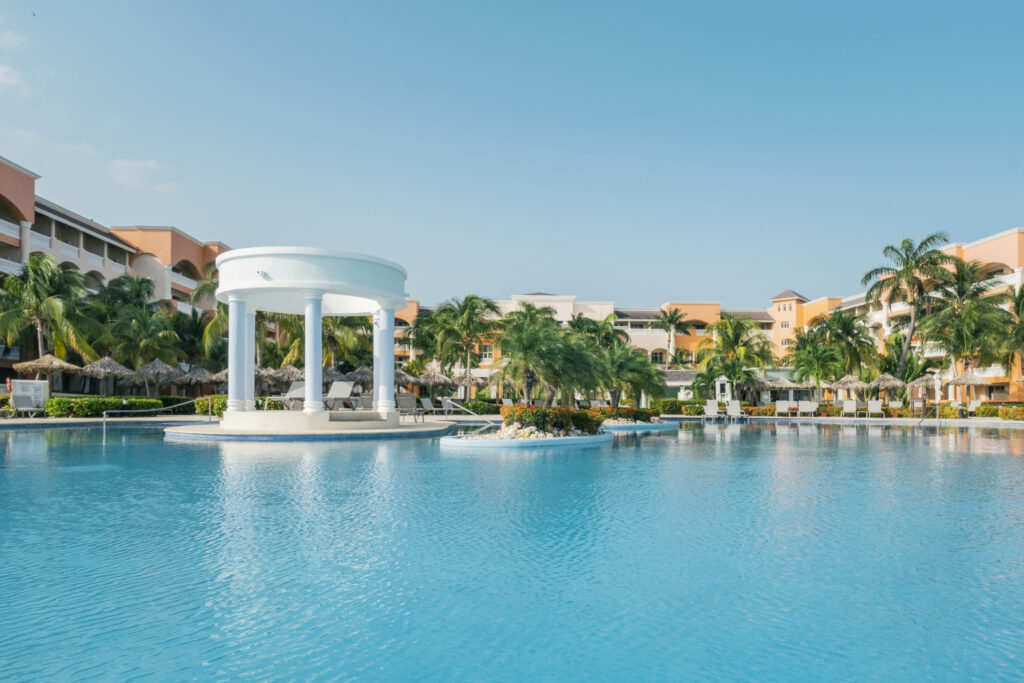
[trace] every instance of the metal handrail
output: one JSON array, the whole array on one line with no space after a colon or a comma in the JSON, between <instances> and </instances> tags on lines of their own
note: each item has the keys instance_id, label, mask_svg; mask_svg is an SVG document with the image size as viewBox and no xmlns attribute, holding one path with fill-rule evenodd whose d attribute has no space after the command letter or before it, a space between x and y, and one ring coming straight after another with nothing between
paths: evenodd
<instances>
[{"instance_id":1,"label":"metal handrail","mask_svg":"<svg viewBox=\"0 0 1024 683\"><path fill-rule=\"evenodd\" d=\"M919 427L923 425L928 418L933 409L935 413L936 426L940 426L939 403L935 403L931 411L926 407L923 415L918 424Z\"/></svg>"},{"instance_id":2,"label":"metal handrail","mask_svg":"<svg viewBox=\"0 0 1024 683\"><path fill-rule=\"evenodd\" d=\"M460 409L462 411L474 416L484 418L488 425L500 424L492 421L485 416L474 412L462 405L450 399L442 399L442 401L447 403L451 407Z\"/></svg>"},{"instance_id":3,"label":"metal handrail","mask_svg":"<svg viewBox=\"0 0 1024 683\"><path fill-rule=\"evenodd\" d=\"M128 414L158 412L174 409L183 406L193 404L202 399L209 398L208 407L208 421L213 422L212 407L212 397L198 397L190 400L168 406L162 406L159 408L107 410L103 411L103 441L105 442L108 415L113 414Z\"/></svg>"}]
</instances>

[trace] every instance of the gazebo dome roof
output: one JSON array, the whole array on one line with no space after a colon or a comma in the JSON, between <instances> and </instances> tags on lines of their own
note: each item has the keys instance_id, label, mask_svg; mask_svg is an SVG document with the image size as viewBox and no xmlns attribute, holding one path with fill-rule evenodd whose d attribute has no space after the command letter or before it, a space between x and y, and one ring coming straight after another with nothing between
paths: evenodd
<instances>
[{"instance_id":1,"label":"gazebo dome roof","mask_svg":"<svg viewBox=\"0 0 1024 683\"><path fill-rule=\"evenodd\" d=\"M398 264L372 256L324 249L300 247L259 247L233 250L217 257L219 276L217 299L225 302L232 296L238 297L252 310L299 314L303 313L306 299L311 292L322 293L322 315L327 316L371 315L381 308L403 307L407 296L405 290L406 270Z\"/></svg>"}]
</instances>

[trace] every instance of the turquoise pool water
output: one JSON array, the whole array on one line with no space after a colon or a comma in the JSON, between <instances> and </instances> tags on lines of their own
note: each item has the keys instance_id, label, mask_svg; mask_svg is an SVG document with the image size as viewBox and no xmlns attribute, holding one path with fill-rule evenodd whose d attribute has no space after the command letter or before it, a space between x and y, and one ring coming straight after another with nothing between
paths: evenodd
<instances>
[{"instance_id":1,"label":"turquoise pool water","mask_svg":"<svg viewBox=\"0 0 1024 683\"><path fill-rule=\"evenodd\" d=\"M0 431L4 451L0 503L0 678L9 679L414 679L853 679L1020 679L1024 665L1024 434L997 430L918 432L875 427L688 426L677 434L619 438L614 447L543 453L442 454L434 441L279 444L167 444L158 430L111 431L104 447L96 430Z\"/></svg>"}]
</instances>

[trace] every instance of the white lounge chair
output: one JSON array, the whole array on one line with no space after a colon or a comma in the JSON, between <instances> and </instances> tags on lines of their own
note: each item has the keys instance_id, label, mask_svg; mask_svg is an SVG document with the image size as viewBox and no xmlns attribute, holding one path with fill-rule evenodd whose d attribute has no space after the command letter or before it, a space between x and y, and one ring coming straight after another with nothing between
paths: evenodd
<instances>
[{"instance_id":1,"label":"white lounge chair","mask_svg":"<svg viewBox=\"0 0 1024 683\"><path fill-rule=\"evenodd\" d=\"M443 408L435 406L430 398L420 398L420 402L422 410L425 414L439 414L443 413Z\"/></svg>"},{"instance_id":2,"label":"white lounge chair","mask_svg":"<svg viewBox=\"0 0 1024 683\"><path fill-rule=\"evenodd\" d=\"M502 405L505 406L510 406L514 405L512 399L507 398L503 398L502 401Z\"/></svg>"},{"instance_id":3,"label":"white lounge chair","mask_svg":"<svg viewBox=\"0 0 1024 683\"><path fill-rule=\"evenodd\" d=\"M704 409L704 413L702 417L702 422L706 419L717 419L720 415L719 408L717 400L707 400Z\"/></svg>"},{"instance_id":4,"label":"white lounge chair","mask_svg":"<svg viewBox=\"0 0 1024 683\"><path fill-rule=\"evenodd\" d=\"M902 401L890 401L888 404L889 408L900 409L904 406Z\"/></svg>"},{"instance_id":5,"label":"white lounge chair","mask_svg":"<svg viewBox=\"0 0 1024 683\"><path fill-rule=\"evenodd\" d=\"M36 405L32 396L21 394L11 394L9 401L12 412L16 416L20 413L28 414L31 417L45 411L44 407Z\"/></svg>"},{"instance_id":6,"label":"white lounge chair","mask_svg":"<svg viewBox=\"0 0 1024 683\"><path fill-rule=\"evenodd\" d=\"M857 412L857 405L855 400L843 400L842 405L841 416L846 416L851 414L856 418Z\"/></svg>"},{"instance_id":7,"label":"white lounge chair","mask_svg":"<svg viewBox=\"0 0 1024 683\"><path fill-rule=\"evenodd\" d=\"M974 415L977 409L984 402L977 399L977 401L972 401L968 404L967 413L968 416Z\"/></svg>"},{"instance_id":8,"label":"white lounge chair","mask_svg":"<svg viewBox=\"0 0 1024 683\"><path fill-rule=\"evenodd\" d=\"M798 402L798 416L809 414L813 416L817 411L818 407L818 403L814 401L801 401Z\"/></svg>"},{"instance_id":9,"label":"white lounge chair","mask_svg":"<svg viewBox=\"0 0 1024 683\"><path fill-rule=\"evenodd\" d=\"M734 400L728 402L726 408L726 415L728 419L738 421L742 419L743 417L740 401Z\"/></svg>"},{"instance_id":10,"label":"white lounge chair","mask_svg":"<svg viewBox=\"0 0 1024 683\"><path fill-rule=\"evenodd\" d=\"M324 400L326 407L330 410L336 410L340 407L347 407L346 402L351 396L354 386L354 382L340 381L335 381L332 384Z\"/></svg>"},{"instance_id":11,"label":"white lounge chair","mask_svg":"<svg viewBox=\"0 0 1024 683\"><path fill-rule=\"evenodd\" d=\"M401 395L396 398L397 407L400 418L404 416L412 416L415 423L418 417L422 422L423 418L423 411L417 405L415 396L410 395Z\"/></svg>"},{"instance_id":12,"label":"white lounge chair","mask_svg":"<svg viewBox=\"0 0 1024 683\"><path fill-rule=\"evenodd\" d=\"M866 412L868 417L869 417L875 414L881 414L883 413L881 400L869 400L867 403L867 408Z\"/></svg>"},{"instance_id":13,"label":"white lounge chair","mask_svg":"<svg viewBox=\"0 0 1024 683\"><path fill-rule=\"evenodd\" d=\"M777 417L782 416L789 416L790 412L789 410L790 408L791 402L787 400L777 400L775 403L775 414Z\"/></svg>"},{"instance_id":14,"label":"white lounge chair","mask_svg":"<svg viewBox=\"0 0 1024 683\"><path fill-rule=\"evenodd\" d=\"M278 396L268 397L265 406L272 400L278 400L282 402L286 410L301 410L303 406L305 393L304 387L305 381L292 382L285 394Z\"/></svg>"}]
</instances>

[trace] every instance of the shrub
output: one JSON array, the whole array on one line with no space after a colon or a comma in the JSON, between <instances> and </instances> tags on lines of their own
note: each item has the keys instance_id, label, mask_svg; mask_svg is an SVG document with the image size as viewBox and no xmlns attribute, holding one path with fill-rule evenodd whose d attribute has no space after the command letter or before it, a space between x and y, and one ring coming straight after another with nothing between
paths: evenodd
<instances>
[{"instance_id":1,"label":"shrub","mask_svg":"<svg viewBox=\"0 0 1024 683\"><path fill-rule=\"evenodd\" d=\"M227 395L212 395L212 396L200 398L193 405L196 414L203 415L207 415L212 402L212 414L218 416L223 416L225 410L227 405Z\"/></svg>"},{"instance_id":2,"label":"shrub","mask_svg":"<svg viewBox=\"0 0 1024 683\"><path fill-rule=\"evenodd\" d=\"M820 403L816 415L824 417L840 417L842 410L841 406L827 403Z\"/></svg>"},{"instance_id":3,"label":"shrub","mask_svg":"<svg viewBox=\"0 0 1024 683\"><path fill-rule=\"evenodd\" d=\"M998 415L1001 420L1014 420L1019 421L1024 420L1024 407L1015 405L1013 406L1003 406L998 409Z\"/></svg>"},{"instance_id":4,"label":"shrub","mask_svg":"<svg viewBox=\"0 0 1024 683\"><path fill-rule=\"evenodd\" d=\"M909 407L895 408L897 407L884 406L883 410L887 417L894 418L907 418L911 416Z\"/></svg>"},{"instance_id":5,"label":"shrub","mask_svg":"<svg viewBox=\"0 0 1024 683\"><path fill-rule=\"evenodd\" d=\"M652 401L652 408L660 414L681 414L683 401L679 399L665 398L661 399L656 399Z\"/></svg>"},{"instance_id":6,"label":"shrub","mask_svg":"<svg viewBox=\"0 0 1024 683\"><path fill-rule=\"evenodd\" d=\"M101 417L104 411L125 410L159 409L164 405L160 399L153 398L131 397L126 398L109 396L104 397L96 396L67 398L57 397L48 399L45 405L47 417Z\"/></svg>"},{"instance_id":7,"label":"shrub","mask_svg":"<svg viewBox=\"0 0 1024 683\"><path fill-rule=\"evenodd\" d=\"M947 403L944 403L939 405L939 419L956 419L960 417L959 409Z\"/></svg>"},{"instance_id":8,"label":"shrub","mask_svg":"<svg viewBox=\"0 0 1024 683\"><path fill-rule=\"evenodd\" d=\"M558 430L567 431L574 427L583 432L589 434L597 433L603 418L599 419L588 411L559 408L543 408L539 406L529 406L519 404L511 406L502 406L500 413L505 424L517 422L525 426L532 426L542 431L551 431Z\"/></svg>"},{"instance_id":9,"label":"shrub","mask_svg":"<svg viewBox=\"0 0 1024 683\"><path fill-rule=\"evenodd\" d=\"M649 422L658 415L657 411L652 409L640 409L628 407L610 408L612 407L598 407L589 409L590 414L600 422L609 419L614 418L644 422Z\"/></svg>"},{"instance_id":10,"label":"shrub","mask_svg":"<svg viewBox=\"0 0 1024 683\"><path fill-rule=\"evenodd\" d=\"M463 406L467 409L475 413L482 415L492 415L500 413L500 405L489 401L475 399L473 400L469 400L464 402Z\"/></svg>"},{"instance_id":11,"label":"shrub","mask_svg":"<svg viewBox=\"0 0 1024 683\"><path fill-rule=\"evenodd\" d=\"M991 403L984 403L976 408L975 415L978 417L998 417L1001 406Z\"/></svg>"},{"instance_id":12,"label":"shrub","mask_svg":"<svg viewBox=\"0 0 1024 683\"><path fill-rule=\"evenodd\" d=\"M766 406L747 406L742 408L743 413L750 416L775 416L775 405L768 405Z\"/></svg>"}]
</instances>

